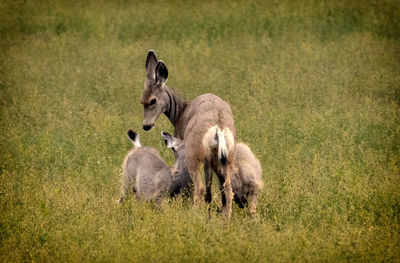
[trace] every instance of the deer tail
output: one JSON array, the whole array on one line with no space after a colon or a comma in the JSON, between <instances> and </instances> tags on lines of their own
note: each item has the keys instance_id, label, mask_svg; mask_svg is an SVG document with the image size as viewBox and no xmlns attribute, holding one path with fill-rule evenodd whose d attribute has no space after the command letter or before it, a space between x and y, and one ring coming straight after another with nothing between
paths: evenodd
<instances>
[{"instance_id":1,"label":"deer tail","mask_svg":"<svg viewBox=\"0 0 400 263\"><path fill-rule=\"evenodd\" d=\"M226 143L225 135L223 130L221 131L218 127L216 133L216 138L218 145L218 158L220 162L222 165L226 165L228 155L228 151Z\"/></svg>"}]
</instances>

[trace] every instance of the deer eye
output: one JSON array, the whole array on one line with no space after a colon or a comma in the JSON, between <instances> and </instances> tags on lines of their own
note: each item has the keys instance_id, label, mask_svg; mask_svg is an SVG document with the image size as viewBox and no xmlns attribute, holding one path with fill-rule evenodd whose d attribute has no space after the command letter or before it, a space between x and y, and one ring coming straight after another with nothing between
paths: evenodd
<instances>
[{"instance_id":1,"label":"deer eye","mask_svg":"<svg viewBox=\"0 0 400 263\"><path fill-rule=\"evenodd\" d=\"M155 104L156 104L157 100L156 99L152 99L149 104L151 106Z\"/></svg>"}]
</instances>

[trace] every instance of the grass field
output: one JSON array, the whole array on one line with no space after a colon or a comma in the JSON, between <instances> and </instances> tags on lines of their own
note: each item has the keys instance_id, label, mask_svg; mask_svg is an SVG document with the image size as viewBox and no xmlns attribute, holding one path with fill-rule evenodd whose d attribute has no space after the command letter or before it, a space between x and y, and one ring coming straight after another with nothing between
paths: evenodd
<instances>
[{"instance_id":1,"label":"grass field","mask_svg":"<svg viewBox=\"0 0 400 263\"><path fill-rule=\"evenodd\" d=\"M400 262L400 1L204 1L51 1L0 1L0 262L40 261L99 262L339 262L347 261L368 262ZM163 130L173 133L173 127L165 116L160 117L152 131L147 133L142 130L143 107L139 103L145 77L144 65L147 51L151 47L169 68L168 86L188 100L209 91L231 103L239 141L247 142L262 163L264 184L254 218L235 206L229 224L217 211L221 201L215 199L210 219L206 208L195 209L188 199L165 200L159 210L153 204L137 202L133 197L120 207L114 203L119 197L120 166L131 145L126 136L129 127L140 133L142 144L156 148L170 165L174 155L165 147L159 133Z\"/></svg>"}]
</instances>

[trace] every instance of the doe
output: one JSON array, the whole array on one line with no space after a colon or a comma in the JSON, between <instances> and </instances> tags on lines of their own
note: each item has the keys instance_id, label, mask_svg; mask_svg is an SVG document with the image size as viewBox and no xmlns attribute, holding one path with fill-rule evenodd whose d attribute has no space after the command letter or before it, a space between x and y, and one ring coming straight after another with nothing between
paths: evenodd
<instances>
[{"instance_id":1,"label":"doe","mask_svg":"<svg viewBox=\"0 0 400 263\"><path fill-rule=\"evenodd\" d=\"M186 102L171 89L164 85L168 77L168 71L166 66L162 60L158 61L153 50L149 50L147 56L145 65L146 69L146 77L144 90L141 99L144 108L143 129L147 131L151 129L160 115L164 113L168 118L174 127L174 136L183 139L186 157L186 165L189 173L194 185L194 191L193 198L196 205L200 205L204 196L205 189L202 183L200 171L201 164L204 164L205 179L210 178L212 171L211 162L221 168L221 174L224 178L223 189L225 197L225 203L223 203L223 209L227 218L230 218L231 214L233 194L231 184L231 176L233 172L233 161L235 157L236 131L230 105L217 96L209 93L201 95L190 102ZM216 132L218 135L218 143L214 140Z\"/></svg>"}]
</instances>

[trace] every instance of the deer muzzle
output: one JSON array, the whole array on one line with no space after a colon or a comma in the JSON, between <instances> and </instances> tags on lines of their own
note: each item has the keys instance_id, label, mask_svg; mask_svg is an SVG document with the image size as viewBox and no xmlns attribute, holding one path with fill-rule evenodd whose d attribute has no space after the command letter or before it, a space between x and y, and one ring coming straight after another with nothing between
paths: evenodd
<instances>
[{"instance_id":1,"label":"deer muzzle","mask_svg":"<svg viewBox=\"0 0 400 263\"><path fill-rule=\"evenodd\" d=\"M148 125L150 124L143 124L143 128L145 131L149 131L154 125L154 123L152 124Z\"/></svg>"}]
</instances>

